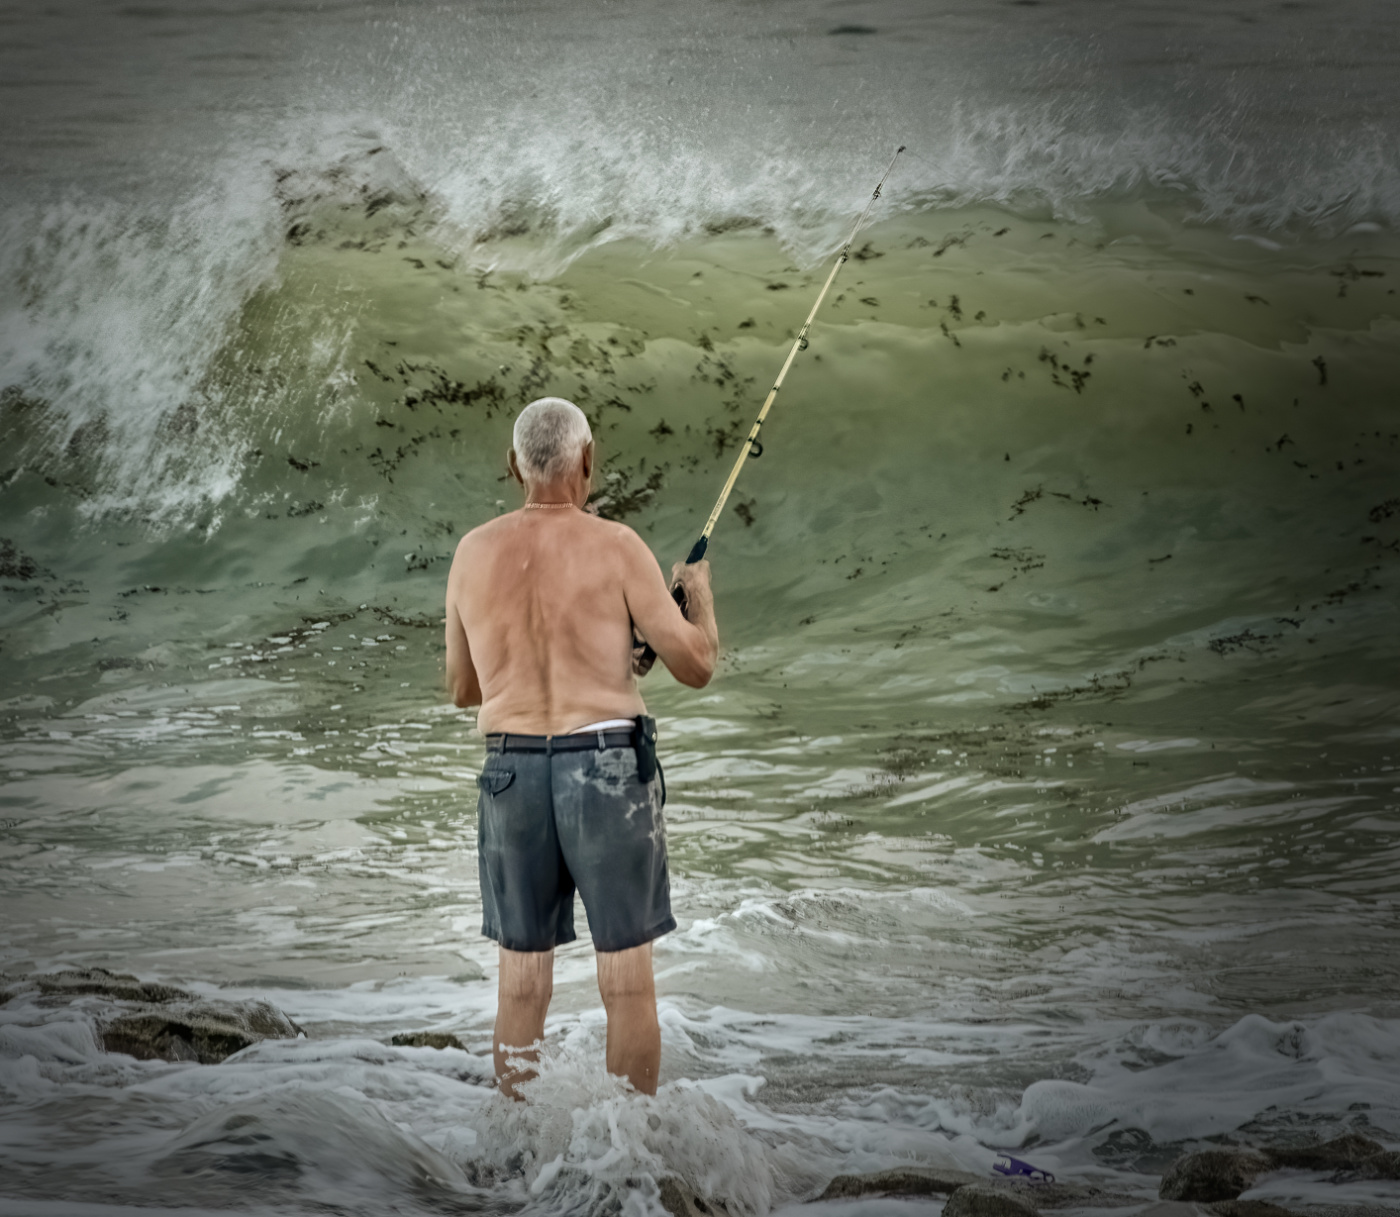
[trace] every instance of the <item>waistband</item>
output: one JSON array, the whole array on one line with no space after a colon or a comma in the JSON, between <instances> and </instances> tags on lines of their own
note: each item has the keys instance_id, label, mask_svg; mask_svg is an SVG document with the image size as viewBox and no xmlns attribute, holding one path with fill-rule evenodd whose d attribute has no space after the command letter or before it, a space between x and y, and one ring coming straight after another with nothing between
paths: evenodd
<instances>
[{"instance_id":1,"label":"waistband","mask_svg":"<svg viewBox=\"0 0 1400 1217\"><path fill-rule=\"evenodd\" d=\"M633 730L597 730L586 734L573 734L549 736L506 733L486 735L486 749L488 753L526 752L551 754L558 752L588 750L603 750L609 748L633 748L635 743Z\"/></svg>"},{"instance_id":2,"label":"waistband","mask_svg":"<svg viewBox=\"0 0 1400 1217\"><path fill-rule=\"evenodd\" d=\"M611 718L587 724L575 729L567 734L584 734L594 732L598 730L609 730L618 729L631 731L635 724L635 720L627 718Z\"/></svg>"}]
</instances>

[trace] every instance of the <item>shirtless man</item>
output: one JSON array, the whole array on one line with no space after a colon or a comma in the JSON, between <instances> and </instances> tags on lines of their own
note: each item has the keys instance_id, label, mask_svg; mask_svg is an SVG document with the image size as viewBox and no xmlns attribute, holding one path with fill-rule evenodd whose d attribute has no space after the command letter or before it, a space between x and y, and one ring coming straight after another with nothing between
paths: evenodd
<instances>
[{"instance_id":1,"label":"shirtless man","mask_svg":"<svg viewBox=\"0 0 1400 1217\"><path fill-rule=\"evenodd\" d=\"M655 1093L661 1046L652 967L652 941L677 925L671 916L663 818L664 782L654 763L654 725L646 714L631 666L634 627L678 680L694 689L707 685L719 650L707 562L673 569L687 592L690 621L680 613L651 551L632 529L582 511L590 492L594 450L589 424L577 405L546 397L528 405L516 419L507 467L525 491L525 506L468 532L456 549L446 595L446 680L456 706L481 705L477 724L488 742L479 795L479 866L484 914L483 933L500 944L498 1009L494 1038L495 1071L505 1094L534 1074L515 1062L536 1060L552 989L553 950L575 939L573 920L575 886L583 899L595 948L599 988L607 1015L606 1067L644 1093Z\"/></svg>"}]
</instances>

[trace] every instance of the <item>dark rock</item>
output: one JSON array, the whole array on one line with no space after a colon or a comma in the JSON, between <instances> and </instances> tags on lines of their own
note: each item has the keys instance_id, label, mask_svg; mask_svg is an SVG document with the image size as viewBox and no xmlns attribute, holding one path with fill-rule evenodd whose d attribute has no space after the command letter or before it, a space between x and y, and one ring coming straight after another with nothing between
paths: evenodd
<instances>
[{"instance_id":1,"label":"dark rock","mask_svg":"<svg viewBox=\"0 0 1400 1217\"><path fill-rule=\"evenodd\" d=\"M263 1039L292 1039L303 1033L299 1027L267 1001L256 1000L240 1002L209 1002L171 1003L160 1009L149 1009L117 1016L99 1029L104 1050L147 1060L194 1061L204 1064L215 1064Z\"/></svg>"},{"instance_id":2,"label":"dark rock","mask_svg":"<svg viewBox=\"0 0 1400 1217\"><path fill-rule=\"evenodd\" d=\"M453 1033L423 1031L410 1033L399 1033L391 1037L390 1043L395 1046L410 1047L426 1047L440 1050L449 1048L467 1051L465 1046Z\"/></svg>"},{"instance_id":3,"label":"dark rock","mask_svg":"<svg viewBox=\"0 0 1400 1217\"><path fill-rule=\"evenodd\" d=\"M1210 1212L1219 1217L1298 1217L1289 1210L1269 1202L1258 1200L1240 1200L1236 1199L1213 1203L1207 1206Z\"/></svg>"},{"instance_id":4,"label":"dark rock","mask_svg":"<svg viewBox=\"0 0 1400 1217\"><path fill-rule=\"evenodd\" d=\"M701 1197L682 1181L673 1176L666 1176L661 1179L659 1186L661 1204L672 1217L730 1217L727 1208L719 1202Z\"/></svg>"},{"instance_id":5,"label":"dark rock","mask_svg":"<svg viewBox=\"0 0 1400 1217\"><path fill-rule=\"evenodd\" d=\"M154 1003L196 1000L193 994L167 985L141 981L131 974L116 974L102 968L92 968L32 976L24 979L38 987L45 996L70 997L84 995L98 995L120 1000Z\"/></svg>"},{"instance_id":6,"label":"dark rock","mask_svg":"<svg viewBox=\"0 0 1400 1217\"><path fill-rule=\"evenodd\" d=\"M1354 1204L1317 1204L1313 1203L1300 1210L1300 1216L1313 1217L1400 1217L1400 1207L1366 1203Z\"/></svg>"},{"instance_id":7,"label":"dark rock","mask_svg":"<svg viewBox=\"0 0 1400 1217\"><path fill-rule=\"evenodd\" d=\"M1199 1206L1193 1203L1180 1201L1168 1201L1158 1200L1158 1201L1138 1210L1131 1217L1204 1217L1204 1210Z\"/></svg>"},{"instance_id":8,"label":"dark rock","mask_svg":"<svg viewBox=\"0 0 1400 1217\"><path fill-rule=\"evenodd\" d=\"M1107 1207L1126 1207L1138 1202L1139 1198L1123 1193L1110 1193L1091 1186L1068 1183L1034 1183L1009 1179L989 1178L960 1170L910 1166L876 1172L836 1176L818 1199L823 1201L867 1195L957 1195L961 1189L972 1187L992 1191L1027 1210Z\"/></svg>"},{"instance_id":9,"label":"dark rock","mask_svg":"<svg viewBox=\"0 0 1400 1217\"><path fill-rule=\"evenodd\" d=\"M1252 1185L1255 1179L1270 1168L1269 1160L1256 1152L1233 1149L1218 1149L1188 1154L1176 1160L1163 1178L1159 1193L1161 1199L1206 1202L1233 1200Z\"/></svg>"},{"instance_id":10,"label":"dark rock","mask_svg":"<svg viewBox=\"0 0 1400 1217\"><path fill-rule=\"evenodd\" d=\"M105 1051L130 1055L139 1059L216 1063L260 1040L298 1038L303 1030L272 1004L262 1000L232 1001L202 999L191 992L98 967L19 977L1 977L0 1000L6 1001L37 989L42 1004L55 1006L82 997L94 997L121 1004L99 1015L98 1033Z\"/></svg>"},{"instance_id":11,"label":"dark rock","mask_svg":"<svg viewBox=\"0 0 1400 1217\"><path fill-rule=\"evenodd\" d=\"M828 1200L875 1194L896 1195L917 1195L950 1194L962 1187L985 1182L981 1176L958 1170L946 1170L916 1166L908 1166L870 1173L840 1175L832 1179L818 1200Z\"/></svg>"},{"instance_id":12,"label":"dark rock","mask_svg":"<svg viewBox=\"0 0 1400 1217\"><path fill-rule=\"evenodd\" d=\"M1380 1144L1356 1133L1348 1133L1324 1143L1311 1146L1268 1148L1261 1150L1274 1167L1317 1171L1340 1170L1353 1170L1384 1152Z\"/></svg>"},{"instance_id":13,"label":"dark rock","mask_svg":"<svg viewBox=\"0 0 1400 1217\"><path fill-rule=\"evenodd\" d=\"M1395 1180L1400 1179L1400 1151L1383 1151L1360 1163L1349 1175L1362 1179L1384 1179Z\"/></svg>"},{"instance_id":14,"label":"dark rock","mask_svg":"<svg viewBox=\"0 0 1400 1217\"><path fill-rule=\"evenodd\" d=\"M1094 1186L1063 1182L1037 1183L1020 1180L993 1181L991 1186L1015 1196L1033 1208L1044 1210L1079 1208L1118 1208L1140 1203L1140 1198L1125 1193L1104 1191Z\"/></svg>"},{"instance_id":15,"label":"dark rock","mask_svg":"<svg viewBox=\"0 0 1400 1217\"><path fill-rule=\"evenodd\" d=\"M952 1193L943 1209L943 1217L1037 1217L1037 1209L1026 1198L1009 1189L981 1184L961 1186Z\"/></svg>"}]
</instances>

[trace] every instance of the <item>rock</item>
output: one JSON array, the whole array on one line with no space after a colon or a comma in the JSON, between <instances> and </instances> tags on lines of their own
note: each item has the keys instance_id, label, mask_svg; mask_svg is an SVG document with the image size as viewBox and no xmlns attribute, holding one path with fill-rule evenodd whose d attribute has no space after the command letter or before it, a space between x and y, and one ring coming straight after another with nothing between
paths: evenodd
<instances>
[{"instance_id":1,"label":"rock","mask_svg":"<svg viewBox=\"0 0 1400 1217\"><path fill-rule=\"evenodd\" d=\"M1298 1217L1289 1210L1269 1202L1258 1200L1240 1200L1236 1199L1212 1203L1206 1207L1217 1217Z\"/></svg>"},{"instance_id":2,"label":"rock","mask_svg":"<svg viewBox=\"0 0 1400 1217\"><path fill-rule=\"evenodd\" d=\"M39 990L41 1003L52 1006L90 995L120 1004L99 1016L98 1035L106 1051L147 1059L214 1064L262 1039L296 1038L304 1032L275 1006L263 1000L231 1001L203 999L188 991L99 967L17 977L0 977L3 1000Z\"/></svg>"},{"instance_id":3,"label":"rock","mask_svg":"<svg viewBox=\"0 0 1400 1217\"><path fill-rule=\"evenodd\" d=\"M865 1195L918 1195L949 1194L964 1186L985 1182L982 1177L968 1172L913 1166L907 1166L871 1173L839 1175L832 1179L819 1199L823 1201Z\"/></svg>"},{"instance_id":4,"label":"rock","mask_svg":"<svg viewBox=\"0 0 1400 1217\"><path fill-rule=\"evenodd\" d=\"M1119 1192L1107 1192L1093 1186L1063 1182L1039 1184L1021 1181L1010 1180L994 1184L998 1189L1010 1192L1032 1207L1043 1210L1089 1208L1118 1208L1140 1203L1142 1198Z\"/></svg>"},{"instance_id":5,"label":"rock","mask_svg":"<svg viewBox=\"0 0 1400 1217\"><path fill-rule=\"evenodd\" d=\"M1352 1174L1361 1179L1384 1179L1395 1180L1400 1179L1400 1151L1383 1151L1358 1164Z\"/></svg>"},{"instance_id":6,"label":"rock","mask_svg":"<svg viewBox=\"0 0 1400 1217\"><path fill-rule=\"evenodd\" d=\"M1270 1169L1270 1162L1259 1153L1235 1149L1204 1150L1182 1156L1173 1163L1163 1178L1159 1193L1161 1199L1206 1202L1233 1200L1250 1187L1259 1175Z\"/></svg>"},{"instance_id":7,"label":"rock","mask_svg":"<svg viewBox=\"0 0 1400 1217\"><path fill-rule=\"evenodd\" d=\"M1173 1163L1162 1182L1160 1195L1165 1199L1207 1202L1218 1217L1286 1217L1287 1210L1261 1201L1237 1201L1239 1194L1253 1185L1259 1175L1278 1168L1326 1172L1353 1179L1400 1179L1400 1152L1386 1150L1377 1142L1355 1133L1348 1133L1317 1145L1265 1147L1257 1151L1232 1149L1210 1150L1183 1156Z\"/></svg>"},{"instance_id":8,"label":"rock","mask_svg":"<svg viewBox=\"0 0 1400 1217\"><path fill-rule=\"evenodd\" d=\"M950 1194L963 1186L983 1182L982 1177L968 1172L913 1166L909 1166L862 1174L836 1176L818 1199L826 1200L874 1194L897 1195L917 1195Z\"/></svg>"},{"instance_id":9,"label":"rock","mask_svg":"<svg viewBox=\"0 0 1400 1217\"><path fill-rule=\"evenodd\" d=\"M1364 1203L1342 1204L1316 1204L1310 1203L1306 1208L1299 1211L1307 1217L1400 1217L1400 1206L1390 1206Z\"/></svg>"},{"instance_id":10,"label":"rock","mask_svg":"<svg viewBox=\"0 0 1400 1217\"><path fill-rule=\"evenodd\" d=\"M730 1217L727 1208L718 1202L701 1197L675 1176L664 1176L659 1185L661 1204L672 1217Z\"/></svg>"},{"instance_id":11,"label":"rock","mask_svg":"<svg viewBox=\"0 0 1400 1217\"><path fill-rule=\"evenodd\" d=\"M303 1031L280 1011L264 1000L236 1002L207 1002L170 1003L161 1008L122 1014L102 1025L100 1032L104 1050L147 1060L196 1061L202 1064L215 1064L260 1040L296 1038Z\"/></svg>"},{"instance_id":12,"label":"rock","mask_svg":"<svg viewBox=\"0 0 1400 1217\"><path fill-rule=\"evenodd\" d=\"M967 1187L978 1187L1006 1197L1026 1210L1106 1207L1126 1207L1138 1202L1138 1198L1124 1193L1110 1193L1091 1186L1068 1183L1032 1183L1019 1180L990 1178L954 1169L931 1168L911 1165L877 1172L836 1176L817 1199L825 1201L867 1195L953 1195Z\"/></svg>"},{"instance_id":13,"label":"rock","mask_svg":"<svg viewBox=\"0 0 1400 1217\"><path fill-rule=\"evenodd\" d=\"M1348 1133L1332 1140L1313 1146L1266 1148L1262 1151L1273 1167L1320 1171L1337 1170L1353 1170L1385 1152L1380 1144L1358 1134Z\"/></svg>"},{"instance_id":14,"label":"rock","mask_svg":"<svg viewBox=\"0 0 1400 1217\"><path fill-rule=\"evenodd\" d=\"M952 1193L943 1209L943 1217L1037 1217L1037 1209L1020 1195L1008 1189L982 1184L970 1184L958 1188Z\"/></svg>"},{"instance_id":15,"label":"rock","mask_svg":"<svg viewBox=\"0 0 1400 1217\"><path fill-rule=\"evenodd\" d=\"M167 985L141 981L131 974L117 974L101 968L71 970L22 978L25 982L36 985L44 996L67 997L85 995L99 995L119 1000L158 1003L196 1000L193 994Z\"/></svg>"},{"instance_id":16,"label":"rock","mask_svg":"<svg viewBox=\"0 0 1400 1217\"><path fill-rule=\"evenodd\" d=\"M1207 1211L1194 1203L1182 1201L1164 1201L1160 1200L1137 1211L1131 1217L1202 1217Z\"/></svg>"},{"instance_id":17,"label":"rock","mask_svg":"<svg viewBox=\"0 0 1400 1217\"><path fill-rule=\"evenodd\" d=\"M421 1031L410 1033L399 1033L391 1037L390 1045L405 1047L424 1047L442 1050L451 1048L466 1051L466 1047L453 1033Z\"/></svg>"}]
</instances>

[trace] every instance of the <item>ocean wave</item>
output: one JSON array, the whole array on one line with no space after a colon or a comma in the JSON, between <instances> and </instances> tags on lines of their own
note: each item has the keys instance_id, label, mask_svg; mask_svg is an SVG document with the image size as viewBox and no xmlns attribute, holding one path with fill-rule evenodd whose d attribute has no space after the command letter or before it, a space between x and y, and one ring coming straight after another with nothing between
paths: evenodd
<instances>
[{"instance_id":1,"label":"ocean wave","mask_svg":"<svg viewBox=\"0 0 1400 1217\"><path fill-rule=\"evenodd\" d=\"M804 273L837 248L889 150L846 143L815 155L798 147L683 146L646 133L609 130L582 116L573 128L552 127L515 140L511 121L479 132L326 121L262 136L209 166L198 189L139 200L77 194L9 209L0 238L0 279L8 303L0 314L0 422L19 458L82 488L88 518L127 514L157 522L196 521L247 485L248 456L285 421L307 433L344 423L364 400L365 316L418 269L439 267L460 277L440 290L459 291L465 275L513 274L522 288L560 281L591 252L597 286L647 275L646 263L757 230ZM873 226L916 222L954 245L969 212L1064 224L1067 237L1144 234L1155 242L1184 240L1193 223L1274 245L1317 245L1346 228L1383 231L1400 218L1400 156L1395 138L1367 130L1344 147L1301 144L1279 155L1231 134L1184 133L1168 115L1129 111L1095 127L1071 110L972 107L955 105L897 167L872 217ZM354 254L396 252L369 276ZM446 352L461 340L446 330L426 344ZM318 251L315 265L296 259L302 248Z\"/></svg>"}]
</instances>

